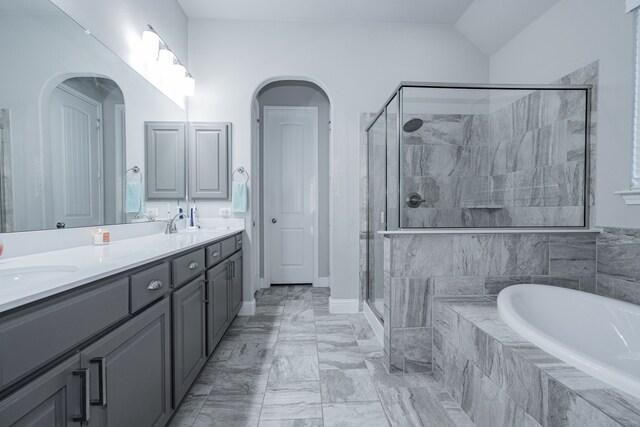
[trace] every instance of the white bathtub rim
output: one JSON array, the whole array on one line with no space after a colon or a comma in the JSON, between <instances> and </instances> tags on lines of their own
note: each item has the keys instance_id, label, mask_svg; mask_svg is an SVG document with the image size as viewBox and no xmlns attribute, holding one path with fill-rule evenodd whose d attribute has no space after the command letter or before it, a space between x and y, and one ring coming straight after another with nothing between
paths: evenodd
<instances>
[{"instance_id":1,"label":"white bathtub rim","mask_svg":"<svg viewBox=\"0 0 640 427\"><path fill-rule=\"evenodd\" d=\"M509 302L511 295L525 288L545 288L545 292L555 292L559 294L572 294L579 293L581 298L593 299L600 302L604 298L609 303L633 309L635 312L639 309L637 305L585 292L548 285L538 284L519 284L503 289L498 295L498 312L501 319L512 329L524 338L551 355L572 366L590 375L604 383L605 388L618 389L629 394L634 397L640 399L640 384L635 377L629 378L629 373L602 362L580 351L573 349L525 321Z\"/></svg>"}]
</instances>

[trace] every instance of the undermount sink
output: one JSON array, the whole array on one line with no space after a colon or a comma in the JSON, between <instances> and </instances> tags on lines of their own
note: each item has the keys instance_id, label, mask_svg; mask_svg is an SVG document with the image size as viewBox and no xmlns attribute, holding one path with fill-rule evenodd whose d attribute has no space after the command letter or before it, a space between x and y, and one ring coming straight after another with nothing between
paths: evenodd
<instances>
[{"instance_id":1,"label":"undermount sink","mask_svg":"<svg viewBox=\"0 0 640 427\"><path fill-rule=\"evenodd\" d=\"M0 284L5 284L49 280L54 280L72 273L78 270L77 266L65 265L52 265L48 266L40 266L13 268L0 268Z\"/></svg>"}]
</instances>

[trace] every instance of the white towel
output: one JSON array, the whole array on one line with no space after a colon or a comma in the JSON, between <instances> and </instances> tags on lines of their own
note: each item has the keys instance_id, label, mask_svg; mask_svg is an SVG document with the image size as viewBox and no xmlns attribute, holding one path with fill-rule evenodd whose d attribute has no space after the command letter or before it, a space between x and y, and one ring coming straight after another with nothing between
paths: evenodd
<instances>
[{"instance_id":1,"label":"white towel","mask_svg":"<svg viewBox=\"0 0 640 427\"><path fill-rule=\"evenodd\" d=\"M232 212L237 213L246 213L248 208L248 187L246 182L238 182L234 181L232 187Z\"/></svg>"},{"instance_id":2,"label":"white towel","mask_svg":"<svg viewBox=\"0 0 640 427\"><path fill-rule=\"evenodd\" d=\"M144 209L144 192L142 182L138 181L127 181L126 185L125 204L125 213L141 213Z\"/></svg>"}]
</instances>

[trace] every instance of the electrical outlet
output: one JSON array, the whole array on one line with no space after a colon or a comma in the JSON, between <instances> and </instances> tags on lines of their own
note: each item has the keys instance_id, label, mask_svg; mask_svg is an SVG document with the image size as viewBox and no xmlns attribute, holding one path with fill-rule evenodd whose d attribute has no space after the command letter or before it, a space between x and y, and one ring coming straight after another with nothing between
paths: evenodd
<instances>
[{"instance_id":1,"label":"electrical outlet","mask_svg":"<svg viewBox=\"0 0 640 427\"><path fill-rule=\"evenodd\" d=\"M231 211L230 208L220 208L219 211L219 216L224 217L228 217L231 215Z\"/></svg>"}]
</instances>

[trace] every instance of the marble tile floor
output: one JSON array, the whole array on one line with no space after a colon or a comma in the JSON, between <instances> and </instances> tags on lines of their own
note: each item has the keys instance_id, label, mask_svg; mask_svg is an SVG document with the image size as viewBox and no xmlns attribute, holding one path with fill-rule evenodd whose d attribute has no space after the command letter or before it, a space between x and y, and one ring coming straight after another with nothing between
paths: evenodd
<instances>
[{"instance_id":1,"label":"marble tile floor","mask_svg":"<svg viewBox=\"0 0 640 427\"><path fill-rule=\"evenodd\" d=\"M431 374L388 374L382 363L383 350L363 314L329 314L329 289L296 285L274 287L262 290L256 296L256 316L236 318L171 422L170 426L280 427L397 426L473 426L472 422Z\"/></svg>"}]
</instances>

